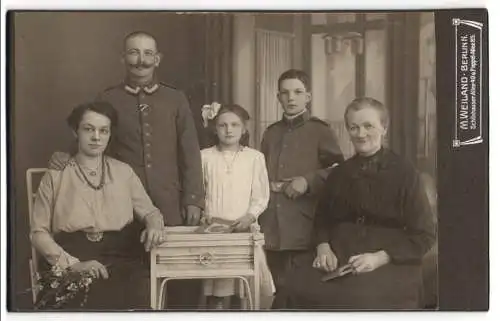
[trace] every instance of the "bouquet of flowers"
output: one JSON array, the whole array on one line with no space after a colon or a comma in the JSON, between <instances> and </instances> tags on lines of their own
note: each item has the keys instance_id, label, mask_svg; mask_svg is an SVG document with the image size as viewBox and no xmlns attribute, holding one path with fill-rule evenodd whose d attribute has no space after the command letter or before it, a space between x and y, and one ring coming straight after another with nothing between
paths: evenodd
<instances>
[{"instance_id":1,"label":"bouquet of flowers","mask_svg":"<svg viewBox=\"0 0 500 321\"><path fill-rule=\"evenodd\" d=\"M55 265L50 270L43 274L38 276L39 288L39 292L35 308L36 310L59 309L69 305L73 306L74 305L82 307L85 306L90 288L93 281L91 274L87 272L79 272L68 269L63 269Z\"/></svg>"}]
</instances>

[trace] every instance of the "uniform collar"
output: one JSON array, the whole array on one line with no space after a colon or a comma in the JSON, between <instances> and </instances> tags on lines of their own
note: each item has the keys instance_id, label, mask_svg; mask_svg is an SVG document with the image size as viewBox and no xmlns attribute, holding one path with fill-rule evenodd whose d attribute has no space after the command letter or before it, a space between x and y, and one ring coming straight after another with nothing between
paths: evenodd
<instances>
[{"instance_id":1,"label":"uniform collar","mask_svg":"<svg viewBox=\"0 0 500 321\"><path fill-rule=\"evenodd\" d=\"M142 91L147 94L150 95L157 91L159 87L159 84L155 76L152 81L148 84L142 86L135 83L128 79L127 78L124 82L124 88L128 93L133 95L137 95Z\"/></svg>"},{"instance_id":2,"label":"uniform collar","mask_svg":"<svg viewBox=\"0 0 500 321\"><path fill-rule=\"evenodd\" d=\"M310 112L306 109L303 113L297 116L290 119L288 118L283 114L282 121L287 127L294 128L300 126L310 119Z\"/></svg>"}]
</instances>

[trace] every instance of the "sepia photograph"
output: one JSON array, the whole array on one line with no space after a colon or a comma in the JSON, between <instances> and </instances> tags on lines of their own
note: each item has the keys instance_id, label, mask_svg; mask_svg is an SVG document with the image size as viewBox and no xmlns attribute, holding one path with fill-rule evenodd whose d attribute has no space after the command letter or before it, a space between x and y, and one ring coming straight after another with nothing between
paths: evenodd
<instances>
[{"instance_id":1,"label":"sepia photograph","mask_svg":"<svg viewBox=\"0 0 500 321\"><path fill-rule=\"evenodd\" d=\"M437 11L386 11L288 12L54 11L9 11L9 41L9 204L8 309L14 311L285 311L440 310L440 226L439 137L444 137L446 146L463 150L485 143L487 131L483 115L482 67L483 23L460 19L445 21L457 41L456 70L437 69ZM439 135L438 105L457 117L455 136ZM444 78L455 91L455 104L438 104L439 84Z\"/></svg>"}]
</instances>

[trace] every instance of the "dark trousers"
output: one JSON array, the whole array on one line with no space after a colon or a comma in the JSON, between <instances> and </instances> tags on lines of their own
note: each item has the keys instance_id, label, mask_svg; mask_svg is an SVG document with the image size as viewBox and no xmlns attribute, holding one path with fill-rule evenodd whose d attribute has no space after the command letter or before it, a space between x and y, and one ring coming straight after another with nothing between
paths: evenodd
<instances>
[{"instance_id":1,"label":"dark trousers","mask_svg":"<svg viewBox=\"0 0 500 321\"><path fill-rule=\"evenodd\" d=\"M280 300L281 296L277 294L282 291L287 281L285 277L292 269L312 262L312 252L305 250L286 250L280 251L266 250L266 260L274 282L276 290L276 295L271 308L274 309L278 309L285 308L286 304Z\"/></svg>"}]
</instances>

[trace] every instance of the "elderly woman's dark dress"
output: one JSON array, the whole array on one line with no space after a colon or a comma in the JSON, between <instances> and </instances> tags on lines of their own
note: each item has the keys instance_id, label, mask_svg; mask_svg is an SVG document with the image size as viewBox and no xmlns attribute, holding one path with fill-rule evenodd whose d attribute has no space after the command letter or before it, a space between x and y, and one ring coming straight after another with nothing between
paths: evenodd
<instances>
[{"instance_id":1,"label":"elderly woman's dark dress","mask_svg":"<svg viewBox=\"0 0 500 321\"><path fill-rule=\"evenodd\" d=\"M317 238L316 244L328 242L339 261L339 266L346 264L349 258L354 255L384 250L390 256L390 263L382 266L373 271L322 282L321 278L324 272L314 269L311 261L309 265L298 268L289 274L285 294L288 308L355 309L416 309L420 307L422 284L421 259L435 242L435 229L429 204L417 171L413 166L389 150L383 148L371 157L355 156L333 170L326 183L326 188L317 209L315 225Z\"/></svg>"}]
</instances>

